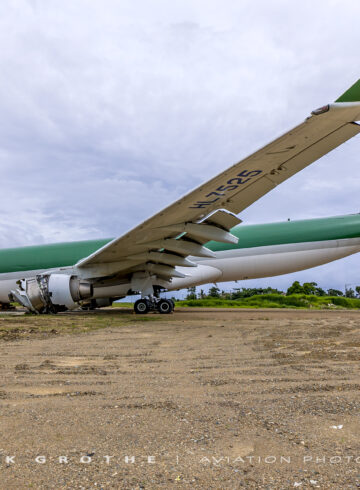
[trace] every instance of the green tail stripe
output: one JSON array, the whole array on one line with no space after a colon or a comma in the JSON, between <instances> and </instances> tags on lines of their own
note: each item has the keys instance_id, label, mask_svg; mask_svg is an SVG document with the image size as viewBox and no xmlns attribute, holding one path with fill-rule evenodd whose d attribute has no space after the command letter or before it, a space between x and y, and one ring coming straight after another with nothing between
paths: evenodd
<instances>
[{"instance_id":1,"label":"green tail stripe","mask_svg":"<svg viewBox=\"0 0 360 490\"><path fill-rule=\"evenodd\" d=\"M360 102L360 78L355 84L350 87L347 91L338 98L335 102Z\"/></svg>"}]
</instances>

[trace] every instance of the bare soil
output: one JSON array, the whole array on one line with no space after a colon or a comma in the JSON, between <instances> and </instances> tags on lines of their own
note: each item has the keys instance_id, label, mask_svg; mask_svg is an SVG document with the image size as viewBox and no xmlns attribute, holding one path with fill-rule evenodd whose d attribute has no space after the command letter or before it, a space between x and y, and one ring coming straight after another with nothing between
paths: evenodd
<instances>
[{"instance_id":1,"label":"bare soil","mask_svg":"<svg viewBox=\"0 0 360 490\"><path fill-rule=\"evenodd\" d=\"M120 309L39 317L9 313L0 315L0 400L1 407L0 482L1 489L180 488L216 489L253 488L279 489L298 488L344 489L360 487L360 394L360 311L255 310L183 309L169 316L152 314L140 317Z\"/></svg>"}]
</instances>

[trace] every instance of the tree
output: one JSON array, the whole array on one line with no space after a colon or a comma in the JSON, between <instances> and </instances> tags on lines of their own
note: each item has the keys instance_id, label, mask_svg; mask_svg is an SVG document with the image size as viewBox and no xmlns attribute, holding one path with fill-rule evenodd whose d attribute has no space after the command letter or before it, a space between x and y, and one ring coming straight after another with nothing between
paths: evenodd
<instances>
[{"instance_id":1,"label":"tree","mask_svg":"<svg viewBox=\"0 0 360 490\"><path fill-rule=\"evenodd\" d=\"M304 290L299 281L294 281L292 285L287 289L286 295L299 294L304 294Z\"/></svg>"},{"instance_id":2,"label":"tree","mask_svg":"<svg viewBox=\"0 0 360 490\"><path fill-rule=\"evenodd\" d=\"M188 300L192 300L197 299L196 292L196 288L194 285L193 287L189 287L187 290L188 292L186 298Z\"/></svg>"},{"instance_id":3,"label":"tree","mask_svg":"<svg viewBox=\"0 0 360 490\"><path fill-rule=\"evenodd\" d=\"M265 288L235 288L231 294L229 299L233 299L246 298L258 295L271 294L283 294L283 292L273 288L269 287Z\"/></svg>"},{"instance_id":4,"label":"tree","mask_svg":"<svg viewBox=\"0 0 360 490\"><path fill-rule=\"evenodd\" d=\"M326 291L324 290L320 287L316 287L316 296L326 296Z\"/></svg>"},{"instance_id":5,"label":"tree","mask_svg":"<svg viewBox=\"0 0 360 490\"><path fill-rule=\"evenodd\" d=\"M219 298L220 296L220 289L218 287L214 286L209 289L209 293L208 296L214 298Z\"/></svg>"},{"instance_id":6,"label":"tree","mask_svg":"<svg viewBox=\"0 0 360 490\"><path fill-rule=\"evenodd\" d=\"M228 300L232 299L231 298L231 293L223 290L222 289L220 297L223 299Z\"/></svg>"},{"instance_id":7,"label":"tree","mask_svg":"<svg viewBox=\"0 0 360 490\"><path fill-rule=\"evenodd\" d=\"M300 281L295 281L288 289L286 294L288 295L297 294L314 295L319 296L324 296L327 294L326 293L322 288L318 286L316 282L306 282L302 285L298 282Z\"/></svg>"},{"instance_id":8,"label":"tree","mask_svg":"<svg viewBox=\"0 0 360 490\"><path fill-rule=\"evenodd\" d=\"M343 292L339 290L330 288L327 292L327 295L330 296L343 296Z\"/></svg>"},{"instance_id":9,"label":"tree","mask_svg":"<svg viewBox=\"0 0 360 490\"><path fill-rule=\"evenodd\" d=\"M268 287L265 289L263 289L263 294L273 294L284 295L284 292L275 288Z\"/></svg>"},{"instance_id":10,"label":"tree","mask_svg":"<svg viewBox=\"0 0 360 490\"><path fill-rule=\"evenodd\" d=\"M350 289L346 289L345 296L348 298L355 298L355 293L353 289L351 287Z\"/></svg>"},{"instance_id":11,"label":"tree","mask_svg":"<svg viewBox=\"0 0 360 490\"><path fill-rule=\"evenodd\" d=\"M304 294L309 295L316 295L317 291L317 283L315 282L305 282L302 287L303 287Z\"/></svg>"},{"instance_id":12,"label":"tree","mask_svg":"<svg viewBox=\"0 0 360 490\"><path fill-rule=\"evenodd\" d=\"M356 286L355 289L355 290L357 294L357 296L360 296L360 286Z\"/></svg>"}]
</instances>

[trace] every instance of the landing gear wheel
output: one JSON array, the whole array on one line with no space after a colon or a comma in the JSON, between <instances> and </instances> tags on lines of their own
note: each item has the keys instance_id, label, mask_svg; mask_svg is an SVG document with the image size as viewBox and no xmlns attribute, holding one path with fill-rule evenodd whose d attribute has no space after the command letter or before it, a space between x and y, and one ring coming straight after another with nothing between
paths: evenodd
<instances>
[{"instance_id":1,"label":"landing gear wheel","mask_svg":"<svg viewBox=\"0 0 360 490\"><path fill-rule=\"evenodd\" d=\"M172 313L173 309L173 306L171 301L166 299L162 299L158 302L157 307L157 308L160 314L168 314Z\"/></svg>"},{"instance_id":2,"label":"landing gear wheel","mask_svg":"<svg viewBox=\"0 0 360 490\"><path fill-rule=\"evenodd\" d=\"M144 299L140 299L136 301L134 305L134 310L136 314L146 314L149 312L150 308L148 300Z\"/></svg>"},{"instance_id":3,"label":"landing gear wheel","mask_svg":"<svg viewBox=\"0 0 360 490\"><path fill-rule=\"evenodd\" d=\"M172 305L172 309L174 310L175 308L175 302L171 299L168 300L170 301Z\"/></svg>"}]
</instances>

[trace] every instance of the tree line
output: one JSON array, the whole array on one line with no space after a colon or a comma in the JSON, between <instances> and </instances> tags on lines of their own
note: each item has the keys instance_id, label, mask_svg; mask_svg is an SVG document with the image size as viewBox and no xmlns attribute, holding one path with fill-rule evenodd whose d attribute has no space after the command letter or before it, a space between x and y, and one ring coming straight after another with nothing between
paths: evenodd
<instances>
[{"instance_id":1,"label":"tree line","mask_svg":"<svg viewBox=\"0 0 360 490\"><path fill-rule=\"evenodd\" d=\"M316 282L305 282L301 285L299 281L295 281L285 292L271 287L263 288L235 288L230 292L222 290L215 285L211 287L206 294L202 288L198 294L195 286L188 288L186 298L187 300L211 298L219 298L233 300L259 295L270 294L275 294L287 296L298 294L318 296L325 296L355 298L360 298L360 286L356 286L354 289L348 288L343 292L340 290L331 288L327 290L322 289Z\"/></svg>"}]
</instances>

